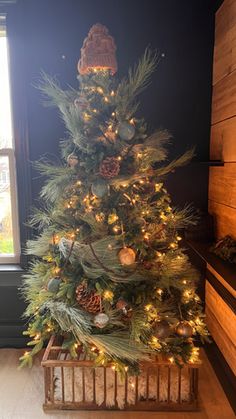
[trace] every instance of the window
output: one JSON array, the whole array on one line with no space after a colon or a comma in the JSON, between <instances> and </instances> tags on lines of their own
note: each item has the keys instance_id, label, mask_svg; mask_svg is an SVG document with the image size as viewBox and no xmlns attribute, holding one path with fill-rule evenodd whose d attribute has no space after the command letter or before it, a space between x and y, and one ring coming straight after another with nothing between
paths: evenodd
<instances>
[{"instance_id":1,"label":"window","mask_svg":"<svg viewBox=\"0 0 236 419\"><path fill-rule=\"evenodd\" d=\"M19 262L20 254L19 227L18 218L16 181L15 154L13 135L11 108L9 75L8 54L6 25L6 16L0 13L0 263L15 263Z\"/></svg>"}]
</instances>

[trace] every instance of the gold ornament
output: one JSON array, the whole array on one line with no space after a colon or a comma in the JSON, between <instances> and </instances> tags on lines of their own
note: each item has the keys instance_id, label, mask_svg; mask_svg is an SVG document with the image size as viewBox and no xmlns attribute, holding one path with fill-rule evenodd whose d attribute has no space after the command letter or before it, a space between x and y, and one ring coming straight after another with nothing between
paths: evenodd
<instances>
[{"instance_id":1,"label":"gold ornament","mask_svg":"<svg viewBox=\"0 0 236 419\"><path fill-rule=\"evenodd\" d=\"M118 255L120 262L122 265L126 265L128 266L134 264L136 256L136 255L135 251L131 248L127 247L125 247L119 251Z\"/></svg>"}]
</instances>

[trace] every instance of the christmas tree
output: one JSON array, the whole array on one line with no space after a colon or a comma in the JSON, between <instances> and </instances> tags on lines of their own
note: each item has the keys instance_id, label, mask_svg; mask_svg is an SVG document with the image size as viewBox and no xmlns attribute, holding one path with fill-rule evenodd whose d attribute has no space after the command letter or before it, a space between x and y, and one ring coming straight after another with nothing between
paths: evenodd
<instances>
[{"instance_id":1,"label":"christmas tree","mask_svg":"<svg viewBox=\"0 0 236 419\"><path fill-rule=\"evenodd\" d=\"M30 318L26 334L32 338L28 344L34 348L21 357L21 365L31 365L33 357L52 335L64 336L63 347L68 348L72 357L76 357L78 348L82 346L84 351L94 359L95 365L105 365L110 361L118 371L138 371L139 360L146 359L152 354L165 353L169 359L178 363L196 361L199 349L194 345L200 336L204 340L207 336L200 300L196 292L197 273L181 248L181 231L193 222L190 207L179 210L171 206L171 201L163 183L163 178L174 169L185 164L191 159L193 152L189 151L176 160L167 163L167 146L171 135L164 129L149 134L146 123L135 116L138 107L137 96L149 83L151 74L156 68L157 56L147 50L135 68L129 71L128 76L120 81L114 76L117 69L114 41L104 26L98 24L93 26L84 42L78 67L79 88L63 91L55 80L44 74L40 88L47 96L51 104L58 107L68 133L66 140L61 141L62 164L57 166L48 161L39 161L36 168L48 178L41 191L42 208L35 210L30 222L31 226L39 230L39 236L28 242L27 253L34 256L29 271L25 276L23 290L28 306L25 314Z\"/></svg>"}]
</instances>

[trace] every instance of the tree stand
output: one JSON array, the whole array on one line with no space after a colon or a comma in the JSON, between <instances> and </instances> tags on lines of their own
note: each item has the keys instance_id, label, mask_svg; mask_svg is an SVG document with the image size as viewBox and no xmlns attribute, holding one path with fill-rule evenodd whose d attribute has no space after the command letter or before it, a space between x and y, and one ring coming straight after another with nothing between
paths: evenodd
<instances>
[{"instance_id":1,"label":"tree stand","mask_svg":"<svg viewBox=\"0 0 236 419\"><path fill-rule=\"evenodd\" d=\"M141 374L137 376L130 376L126 373L124 379L109 365L102 367L94 367L92 360L86 359L82 351L78 352L78 359L73 360L68 351L57 344L56 338L52 336L46 349L42 362L44 370L45 402L43 406L45 410L97 410L152 411L192 411L197 410L198 384L198 374L199 364L189 364L179 367L160 356L151 359L140 364Z\"/></svg>"}]
</instances>

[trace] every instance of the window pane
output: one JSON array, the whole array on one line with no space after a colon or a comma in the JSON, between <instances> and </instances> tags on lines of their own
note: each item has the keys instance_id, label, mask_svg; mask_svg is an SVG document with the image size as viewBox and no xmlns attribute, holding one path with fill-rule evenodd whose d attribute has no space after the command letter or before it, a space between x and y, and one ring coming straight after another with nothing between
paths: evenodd
<instances>
[{"instance_id":1,"label":"window pane","mask_svg":"<svg viewBox=\"0 0 236 419\"><path fill-rule=\"evenodd\" d=\"M4 31L3 26L0 21L0 83L0 148L12 148L12 128L11 117L10 94L9 82L8 59L7 44L6 31Z\"/></svg>"},{"instance_id":2,"label":"window pane","mask_svg":"<svg viewBox=\"0 0 236 419\"><path fill-rule=\"evenodd\" d=\"M10 182L9 165L9 161L7 156L0 156L0 257L3 256L13 255L14 253L13 241L12 222L11 195L10 194Z\"/></svg>"}]
</instances>

